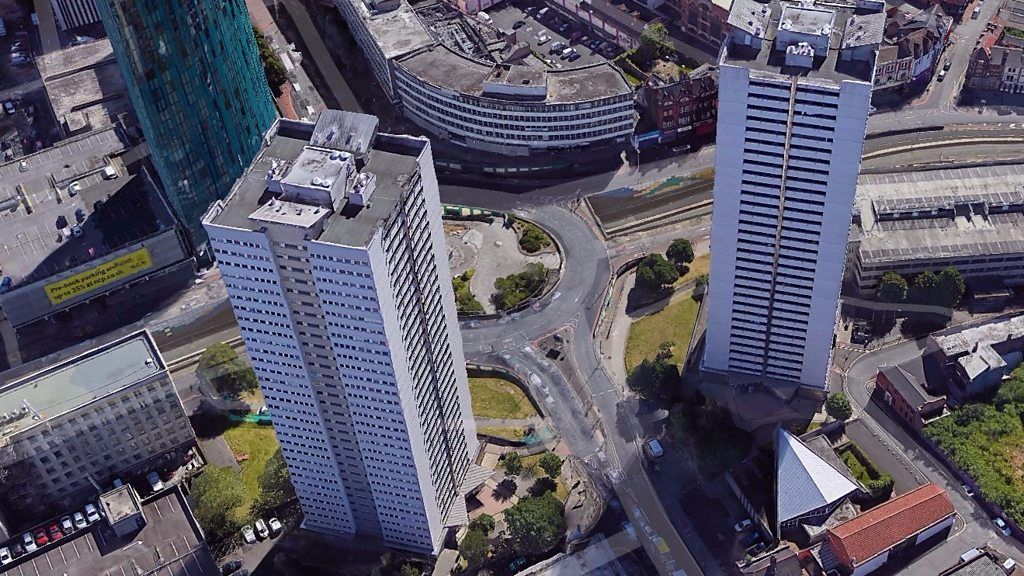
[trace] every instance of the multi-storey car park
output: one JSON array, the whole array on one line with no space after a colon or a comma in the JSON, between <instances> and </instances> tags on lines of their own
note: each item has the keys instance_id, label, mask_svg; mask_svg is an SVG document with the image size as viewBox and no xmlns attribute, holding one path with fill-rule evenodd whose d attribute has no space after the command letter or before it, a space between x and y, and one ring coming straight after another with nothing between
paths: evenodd
<instances>
[{"instance_id":1,"label":"multi-storey car park","mask_svg":"<svg viewBox=\"0 0 1024 576\"><path fill-rule=\"evenodd\" d=\"M719 113L711 242L715 257L711 265L708 308L707 343L702 367L710 374L725 375L734 380L797 384L811 390L825 390L848 235L870 100L875 61L885 19L882 1L799 3L735 0L729 18L730 30L719 61Z\"/></svg>"},{"instance_id":2,"label":"multi-storey car park","mask_svg":"<svg viewBox=\"0 0 1024 576\"><path fill-rule=\"evenodd\" d=\"M550 68L537 58L514 30L502 31L467 17L446 3L430 1L410 5L407 1L365 2L358 0L334 0L384 90L406 116L441 142L448 142L467 149L512 156L525 156L544 151L625 147L636 122L632 89L622 72L606 61L578 66L563 62L560 68Z\"/></svg>"},{"instance_id":3,"label":"multi-storey car park","mask_svg":"<svg viewBox=\"0 0 1024 576\"><path fill-rule=\"evenodd\" d=\"M467 523L465 493L490 475L472 463L478 451L461 341L447 265L438 188L427 139L377 133L376 117L326 110L314 124L281 119L273 126L259 155L225 200L213 205L204 220L249 354L267 402L304 515L304 527L334 535L366 535L383 539L390 546L422 552L438 552L450 527Z\"/></svg>"},{"instance_id":4,"label":"multi-storey car park","mask_svg":"<svg viewBox=\"0 0 1024 576\"><path fill-rule=\"evenodd\" d=\"M984 168L955 169L895 175L863 175L858 187L850 249L849 274L859 292L873 292L885 272L894 271L909 276L928 270L936 271L949 266L955 266L969 282L981 282L983 286L999 285L1016 286L1024 284L1024 166L1010 165Z\"/></svg>"}]
</instances>

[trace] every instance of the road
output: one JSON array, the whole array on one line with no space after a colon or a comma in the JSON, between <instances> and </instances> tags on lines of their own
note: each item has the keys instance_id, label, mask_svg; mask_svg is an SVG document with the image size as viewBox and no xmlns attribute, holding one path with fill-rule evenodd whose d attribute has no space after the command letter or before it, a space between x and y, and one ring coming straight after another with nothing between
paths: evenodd
<instances>
[{"instance_id":1,"label":"road","mask_svg":"<svg viewBox=\"0 0 1024 576\"><path fill-rule=\"evenodd\" d=\"M961 554L973 547L990 542L999 550L1016 558L1024 557L1024 546L1013 537L1004 537L994 526L988 515L981 506L962 491L961 482L928 452L920 446L911 434L870 398L865 384L875 376L878 366L904 362L920 355L925 345L924 340L903 342L853 358L848 362L848 366L839 366L835 369L842 375L841 384L855 406L856 412L872 433L887 445L892 453L920 476L941 486L947 492L964 524L952 533L948 539L917 559L905 568L905 574L936 574L957 562Z\"/></svg>"}]
</instances>

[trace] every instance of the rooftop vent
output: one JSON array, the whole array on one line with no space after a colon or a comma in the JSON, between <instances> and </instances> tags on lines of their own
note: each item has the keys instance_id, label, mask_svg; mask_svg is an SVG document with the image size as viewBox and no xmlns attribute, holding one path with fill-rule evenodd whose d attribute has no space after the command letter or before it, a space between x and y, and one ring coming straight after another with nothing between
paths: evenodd
<instances>
[{"instance_id":1,"label":"rooftop vent","mask_svg":"<svg viewBox=\"0 0 1024 576\"><path fill-rule=\"evenodd\" d=\"M782 29L786 30L790 30L792 27L792 20L790 19L786 19L781 22L779 27Z\"/></svg>"}]
</instances>

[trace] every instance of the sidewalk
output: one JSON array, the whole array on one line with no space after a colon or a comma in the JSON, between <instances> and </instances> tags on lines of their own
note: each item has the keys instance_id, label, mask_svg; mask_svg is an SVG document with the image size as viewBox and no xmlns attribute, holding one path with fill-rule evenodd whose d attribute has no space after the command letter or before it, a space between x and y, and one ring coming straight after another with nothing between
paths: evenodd
<instances>
[{"instance_id":1,"label":"sidewalk","mask_svg":"<svg viewBox=\"0 0 1024 576\"><path fill-rule=\"evenodd\" d=\"M279 0L291 17L308 51L307 56L311 57L330 89L336 101L343 110L358 112L364 112L332 58L317 30L308 11L300 0Z\"/></svg>"}]
</instances>

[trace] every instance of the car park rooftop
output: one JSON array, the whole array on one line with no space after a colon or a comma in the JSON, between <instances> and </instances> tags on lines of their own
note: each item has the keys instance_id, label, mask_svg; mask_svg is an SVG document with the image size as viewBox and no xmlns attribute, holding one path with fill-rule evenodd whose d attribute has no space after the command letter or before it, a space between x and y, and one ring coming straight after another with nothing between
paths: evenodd
<instances>
[{"instance_id":1,"label":"car park rooftop","mask_svg":"<svg viewBox=\"0 0 1024 576\"><path fill-rule=\"evenodd\" d=\"M109 40L101 39L38 56L36 63L55 116L67 131L74 132L90 125L94 128L99 128L112 124L116 116L133 111L122 76Z\"/></svg>"},{"instance_id":2,"label":"car park rooftop","mask_svg":"<svg viewBox=\"0 0 1024 576\"><path fill-rule=\"evenodd\" d=\"M51 545L6 567L4 574L11 576L120 576L142 574L149 576L214 576L221 574L203 538L199 527L180 490L174 488L162 497L143 506L142 512L147 522L141 529L125 538L118 538L104 519L67 536L56 545Z\"/></svg>"}]
</instances>

